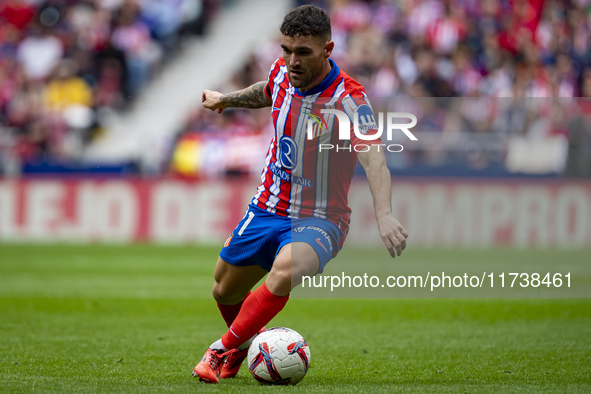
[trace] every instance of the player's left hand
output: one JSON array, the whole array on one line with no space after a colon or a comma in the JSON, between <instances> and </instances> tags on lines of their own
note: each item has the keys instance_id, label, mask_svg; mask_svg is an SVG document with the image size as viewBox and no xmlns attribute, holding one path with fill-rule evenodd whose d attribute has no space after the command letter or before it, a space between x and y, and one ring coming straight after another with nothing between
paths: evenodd
<instances>
[{"instance_id":1,"label":"player's left hand","mask_svg":"<svg viewBox=\"0 0 591 394\"><path fill-rule=\"evenodd\" d=\"M406 230L400 223L400 222L393 217L389 215L383 217L378 220L378 225L379 233L392 258L394 258L401 255L402 251L406 248L406 240L409 234Z\"/></svg>"}]
</instances>

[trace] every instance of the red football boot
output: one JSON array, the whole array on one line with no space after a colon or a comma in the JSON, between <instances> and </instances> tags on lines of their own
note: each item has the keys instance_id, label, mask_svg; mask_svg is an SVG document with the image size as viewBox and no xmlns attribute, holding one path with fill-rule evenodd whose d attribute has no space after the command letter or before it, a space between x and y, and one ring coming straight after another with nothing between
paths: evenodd
<instances>
[{"instance_id":1,"label":"red football boot","mask_svg":"<svg viewBox=\"0 0 591 394\"><path fill-rule=\"evenodd\" d=\"M233 349L228 352L228 355L223 364L219 378L232 378L236 376L240 369L242 363L248 354L248 347L242 350L238 349ZM264 326L258 333L257 335L267 330Z\"/></svg>"},{"instance_id":2,"label":"red football boot","mask_svg":"<svg viewBox=\"0 0 591 394\"><path fill-rule=\"evenodd\" d=\"M224 353L219 353L215 351L210 348L208 348L205 354L199 363L195 367L193 371L192 375L201 379L199 380L209 383L218 383L222 367L224 363L224 360L228 354L228 352Z\"/></svg>"},{"instance_id":3,"label":"red football boot","mask_svg":"<svg viewBox=\"0 0 591 394\"><path fill-rule=\"evenodd\" d=\"M238 349L233 349L228 352L228 356L223 363L219 377L220 378L232 378L236 376L240 369L242 363L247 356L249 348L247 348L242 350Z\"/></svg>"}]
</instances>

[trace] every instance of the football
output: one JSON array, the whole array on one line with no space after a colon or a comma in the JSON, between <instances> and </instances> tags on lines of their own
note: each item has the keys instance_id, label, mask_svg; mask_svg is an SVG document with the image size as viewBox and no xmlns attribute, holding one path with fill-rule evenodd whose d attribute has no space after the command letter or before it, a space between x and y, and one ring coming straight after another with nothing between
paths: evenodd
<instances>
[{"instance_id":1,"label":"football","mask_svg":"<svg viewBox=\"0 0 591 394\"><path fill-rule=\"evenodd\" d=\"M248 355L248 363L249 369L253 377L260 382L265 384L286 385L290 384L295 385L303 379L309 369L310 361L310 353L309 346L301 335L292 329L281 327L271 328L255 337L249 348Z\"/></svg>"}]
</instances>

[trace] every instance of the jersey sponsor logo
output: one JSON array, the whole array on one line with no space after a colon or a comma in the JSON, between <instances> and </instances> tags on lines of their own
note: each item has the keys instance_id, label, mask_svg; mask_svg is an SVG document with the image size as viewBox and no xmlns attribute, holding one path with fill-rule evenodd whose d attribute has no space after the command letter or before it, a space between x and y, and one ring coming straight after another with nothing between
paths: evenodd
<instances>
[{"instance_id":1,"label":"jersey sponsor logo","mask_svg":"<svg viewBox=\"0 0 591 394\"><path fill-rule=\"evenodd\" d=\"M279 160L282 167L288 170L292 170L296 166L297 160L297 146L295 142L291 137L287 136L282 136L279 141Z\"/></svg>"},{"instance_id":2,"label":"jersey sponsor logo","mask_svg":"<svg viewBox=\"0 0 591 394\"><path fill-rule=\"evenodd\" d=\"M310 179L297 176L293 176L289 173L277 167L275 163L271 163L269 167L272 173L277 176L281 179L285 181L290 182L293 184L301 185L305 187L312 187L314 183Z\"/></svg>"}]
</instances>

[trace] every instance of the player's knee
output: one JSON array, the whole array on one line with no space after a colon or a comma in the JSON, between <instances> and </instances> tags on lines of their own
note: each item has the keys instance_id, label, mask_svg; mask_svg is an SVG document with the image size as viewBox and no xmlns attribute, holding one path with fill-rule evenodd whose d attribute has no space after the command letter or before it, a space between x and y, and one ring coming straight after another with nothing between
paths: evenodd
<instances>
[{"instance_id":1,"label":"player's knee","mask_svg":"<svg viewBox=\"0 0 591 394\"><path fill-rule=\"evenodd\" d=\"M299 250L297 256L292 255L292 253L279 254L273 264L273 267L271 271L275 276L285 282L292 282L295 277L305 275L313 276L317 273L319 266L319 261L315 251L310 247L311 253L306 250Z\"/></svg>"},{"instance_id":2,"label":"player's knee","mask_svg":"<svg viewBox=\"0 0 591 394\"><path fill-rule=\"evenodd\" d=\"M291 267L291 262L289 258L283 257L278 257L274 262L273 266L266 281L267 286L272 293L276 295L283 296L289 294L292 288Z\"/></svg>"},{"instance_id":3,"label":"player's knee","mask_svg":"<svg viewBox=\"0 0 591 394\"><path fill-rule=\"evenodd\" d=\"M232 305L238 303L244 299L244 295L237 294L231 287L227 286L220 282L215 282L215 283L212 289L212 294L214 299L219 303L225 305Z\"/></svg>"},{"instance_id":4,"label":"player's knee","mask_svg":"<svg viewBox=\"0 0 591 394\"><path fill-rule=\"evenodd\" d=\"M276 258L273 264L272 271L279 275L283 277L289 278L291 276L292 266L292 260L290 254L279 254Z\"/></svg>"}]
</instances>

